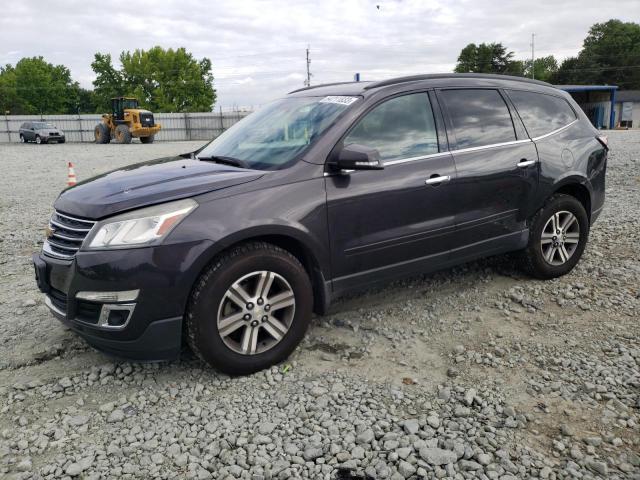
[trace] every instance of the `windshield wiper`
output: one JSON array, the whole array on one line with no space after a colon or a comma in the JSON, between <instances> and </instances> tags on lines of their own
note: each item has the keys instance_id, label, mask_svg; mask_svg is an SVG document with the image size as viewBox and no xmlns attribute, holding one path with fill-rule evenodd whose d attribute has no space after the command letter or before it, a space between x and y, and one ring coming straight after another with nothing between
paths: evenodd
<instances>
[{"instance_id":1,"label":"windshield wiper","mask_svg":"<svg viewBox=\"0 0 640 480\"><path fill-rule=\"evenodd\" d=\"M216 163L233 166L241 168L249 169L250 168L246 162L242 160L233 157L223 156L218 156L214 155L207 157L196 157L200 160L205 161L210 161Z\"/></svg>"}]
</instances>

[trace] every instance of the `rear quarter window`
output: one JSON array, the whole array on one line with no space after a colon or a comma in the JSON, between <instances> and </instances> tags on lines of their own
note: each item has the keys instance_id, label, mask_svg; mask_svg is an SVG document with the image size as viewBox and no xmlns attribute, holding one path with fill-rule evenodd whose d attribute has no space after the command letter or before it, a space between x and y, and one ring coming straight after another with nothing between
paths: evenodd
<instances>
[{"instance_id":1,"label":"rear quarter window","mask_svg":"<svg viewBox=\"0 0 640 480\"><path fill-rule=\"evenodd\" d=\"M530 137L535 138L554 131L567 125L572 122L577 118L575 113L569 104L565 99L551 95L527 91L509 90L508 94L520 116Z\"/></svg>"}]
</instances>

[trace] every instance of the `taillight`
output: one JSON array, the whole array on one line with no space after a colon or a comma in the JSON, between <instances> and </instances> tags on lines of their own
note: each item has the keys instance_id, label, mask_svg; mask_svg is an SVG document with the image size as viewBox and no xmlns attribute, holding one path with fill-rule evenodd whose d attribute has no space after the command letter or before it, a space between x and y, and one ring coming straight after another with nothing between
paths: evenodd
<instances>
[{"instance_id":1,"label":"taillight","mask_svg":"<svg viewBox=\"0 0 640 480\"><path fill-rule=\"evenodd\" d=\"M607 151L609 149L608 144L608 140L607 136L601 135L597 135L596 138L603 146Z\"/></svg>"}]
</instances>

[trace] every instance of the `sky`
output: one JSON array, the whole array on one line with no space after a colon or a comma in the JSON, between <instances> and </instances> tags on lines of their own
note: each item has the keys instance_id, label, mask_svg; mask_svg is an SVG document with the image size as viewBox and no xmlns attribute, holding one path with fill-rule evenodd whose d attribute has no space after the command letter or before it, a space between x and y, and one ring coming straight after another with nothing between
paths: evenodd
<instances>
[{"instance_id":1,"label":"sky","mask_svg":"<svg viewBox=\"0 0 640 480\"><path fill-rule=\"evenodd\" d=\"M95 52L110 53L116 61L121 51L158 45L167 48L184 47L197 58L211 58L218 97L216 107L256 107L303 86L306 76L305 50L310 47L312 84L352 80L354 73L359 72L362 80L377 80L411 74L451 72L460 50L469 43L501 42L520 59L531 58L531 34L535 33L535 56L555 55L559 60L577 54L591 25L612 18L636 22L640 20L640 0L377 0L302 0L298 1L256 0L126 0L57 0L51 4L40 0L5 0L0 17L0 65L14 64L24 56L43 56L48 62L69 66L74 79L87 88L91 88L94 75L90 66Z\"/></svg>"}]
</instances>

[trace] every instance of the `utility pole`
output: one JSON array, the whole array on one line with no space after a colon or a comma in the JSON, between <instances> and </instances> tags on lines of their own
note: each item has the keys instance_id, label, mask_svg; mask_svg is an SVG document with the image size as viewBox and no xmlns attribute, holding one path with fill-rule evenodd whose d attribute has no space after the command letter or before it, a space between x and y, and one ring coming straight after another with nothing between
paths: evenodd
<instances>
[{"instance_id":1,"label":"utility pole","mask_svg":"<svg viewBox=\"0 0 640 480\"><path fill-rule=\"evenodd\" d=\"M307 77L304 83L306 87L310 87L311 86L310 81L311 76L312 76L310 72L310 62L311 64L310 55L310 47L308 46L306 50L306 73Z\"/></svg>"},{"instance_id":2,"label":"utility pole","mask_svg":"<svg viewBox=\"0 0 640 480\"><path fill-rule=\"evenodd\" d=\"M535 63L534 44L535 46L535 33L532 33L531 36L531 79L535 79L534 67Z\"/></svg>"}]
</instances>

